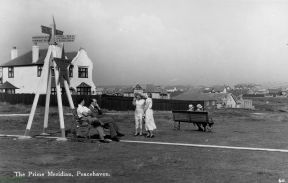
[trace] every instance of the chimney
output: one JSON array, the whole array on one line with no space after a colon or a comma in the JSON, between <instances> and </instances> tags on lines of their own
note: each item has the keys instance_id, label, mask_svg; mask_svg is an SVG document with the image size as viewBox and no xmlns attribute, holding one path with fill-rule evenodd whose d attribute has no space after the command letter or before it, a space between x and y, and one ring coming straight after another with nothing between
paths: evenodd
<instances>
[{"instance_id":1,"label":"chimney","mask_svg":"<svg viewBox=\"0 0 288 183\"><path fill-rule=\"evenodd\" d=\"M39 46L37 45L33 45L32 48L32 63L36 63L38 61L39 57Z\"/></svg>"},{"instance_id":2,"label":"chimney","mask_svg":"<svg viewBox=\"0 0 288 183\"><path fill-rule=\"evenodd\" d=\"M18 57L18 51L15 45L11 50L11 60L12 60Z\"/></svg>"}]
</instances>

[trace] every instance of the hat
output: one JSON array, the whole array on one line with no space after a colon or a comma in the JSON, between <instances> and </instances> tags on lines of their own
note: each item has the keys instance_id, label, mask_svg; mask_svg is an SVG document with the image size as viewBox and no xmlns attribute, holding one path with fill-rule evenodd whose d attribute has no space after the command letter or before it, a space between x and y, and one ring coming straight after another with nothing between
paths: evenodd
<instances>
[{"instance_id":1,"label":"hat","mask_svg":"<svg viewBox=\"0 0 288 183\"><path fill-rule=\"evenodd\" d=\"M202 108L202 105L201 104L197 104L196 108L197 107L198 108Z\"/></svg>"}]
</instances>

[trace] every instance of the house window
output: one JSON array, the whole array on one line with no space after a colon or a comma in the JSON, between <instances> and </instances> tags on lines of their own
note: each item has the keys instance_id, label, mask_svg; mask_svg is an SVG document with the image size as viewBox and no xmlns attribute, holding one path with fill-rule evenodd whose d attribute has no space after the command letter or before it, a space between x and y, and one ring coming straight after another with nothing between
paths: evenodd
<instances>
[{"instance_id":1,"label":"house window","mask_svg":"<svg viewBox=\"0 0 288 183\"><path fill-rule=\"evenodd\" d=\"M57 93L56 87L51 87L51 95L56 95ZM61 87L61 95L66 93L65 88Z\"/></svg>"},{"instance_id":2,"label":"house window","mask_svg":"<svg viewBox=\"0 0 288 183\"><path fill-rule=\"evenodd\" d=\"M15 89L6 89L5 93L11 94L15 94Z\"/></svg>"},{"instance_id":3,"label":"house window","mask_svg":"<svg viewBox=\"0 0 288 183\"><path fill-rule=\"evenodd\" d=\"M78 77L81 78L88 78L88 68L86 67L79 67L78 70Z\"/></svg>"},{"instance_id":4,"label":"house window","mask_svg":"<svg viewBox=\"0 0 288 183\"><path fill-rule=\"evenodd\" d=\"M1 66L0 69L0 84L3 84L3 70Z\"/></svg>"},{"instance_id":5,"label":"house window","mask_svg":"<svg viewBox=\"0 0 288 183\"><path fill-rule=\"evenodd\" d=\"M56 95L56 87L51 87L51 95Z\"/></svg>"},{"instance_id":6,"label":"house window","mask_svg":"<svg viewBox=\"0 0 288 183\"><path fill-rule=\"evenodd\" d=\"M71 77L72 79L73 75L73 69L74 67L75 66L71 65L69 67L69 77Z\"/></svg>"},{"instance_id":7,"label":"house window","mask_svg":"<svg viewBox=\"0 0 288 183\"><path fill-rule=\"evenodd\" d=\"M43 66L37 66L37 77L40 77L41 75Z\"/></svg>"},{"instance_id":8,"label":"house window","mask_svg":"<svg viewBox=\"0 0 288 183\"><path fill-rule=\"evenodd\" d=\"M14 78L14 67L8 67L8 78Z\"/></svg>"},{"instance_id":9,"label":"house window","mask_svg":"<svg viewBox=\"0 0 288 183\"><path fill-rule=\"evenodd\" d=\"M77 87L77 94L80 95L91 95L91 87Z\"/></svg>"},{"instance_id":10,"label":"house window","mask_svg":"<svg viewBox=\"0 0 288 183\"><path fill-rule=\"evenodd\" d=\"M52 77L56 75L55 74L54 68L55 67L51 66L51 75Z\"/></svg>"}]
</instances>

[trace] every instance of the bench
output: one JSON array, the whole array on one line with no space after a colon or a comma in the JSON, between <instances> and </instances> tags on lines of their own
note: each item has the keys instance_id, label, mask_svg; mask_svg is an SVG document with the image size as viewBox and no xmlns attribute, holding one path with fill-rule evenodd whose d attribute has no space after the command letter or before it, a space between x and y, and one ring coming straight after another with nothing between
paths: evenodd
<instances>
[{"instance_id":1,"label":"bench","mask_svg":"<svg viewBox=\"0 0 288 183\"><path fill-rule=\"evenodd\" d=\"M183 122L196 124L201 125L204 129L204 131L211 130L214 123L213 119L210 117L209 119L208 112L202 112L190 111L178 110L174 110L172 111L174 123L174 127L176 127L176 129L180 130L180 123ZM175 122L177 123L178 121L178 127L175 126Z\"/></svg>"},{"instance_id":2,"label":"bench","mask_svg":"<svg viewBox=\"0 0 288 183\"><path fill-rule=\"evenodd\" d=\"M76 109L72 109L72 112L74 119L72 123L72 133L75 137L82 136L83 132L85 134L84 137L86 138L90 138L90 134L91 126L89 123L84 121L80 119L77 113L77 110Z\"/></svg>"}]
</instances>

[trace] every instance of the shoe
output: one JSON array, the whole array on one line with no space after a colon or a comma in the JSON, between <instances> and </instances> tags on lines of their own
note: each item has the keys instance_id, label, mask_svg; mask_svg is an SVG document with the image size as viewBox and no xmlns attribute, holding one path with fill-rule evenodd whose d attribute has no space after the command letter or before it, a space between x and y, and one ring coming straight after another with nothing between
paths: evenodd
<instances>
[{"instance_id":1,"label":"shoe","mask_svg":"<svg viewBox=\"0 0 288 183\"><path fill-rule=\"evenodd\" d=\"M140 133L135 133L134 136L138 136L139 134Z\"/></svg>"},{"instance_id":2,"label":"shoe","mask_svg":"<svg viewBox=\"0 0 288 183\"><path fill-rule=\"evenodd\" d=\"M125 135L119 132L118 131L117 136L120 137L125 136Z\"/></svg>"},{"instance_id":3,"label":"shoe","mask_svg":"<svg viewBox=\"0 0 288 183\"><path fill-rule=\"evenodd\" d=\"M112 142L113 141L119 142L120 141L119 138L115 137L111 138Z\"/></svg>"},{"instance_id":4,"label":"shoe","mask_svg":"<svg viewBox=\"0 0 288 183\"><path fill-rule=\"evenodd\" d=\"M108 143L110 142L106 139L105 139L98 140L102 143Z\"/></svg>"},{"instance_id":5,"label":"shoe","mask_svg":"<svg viewBox=\"0 0 288 183\"><path fill-rule=\"evenodd\" d=\"M155 136L153 134L148 137L153 138L155 137Z\"/></svg>"}]
</instances>

